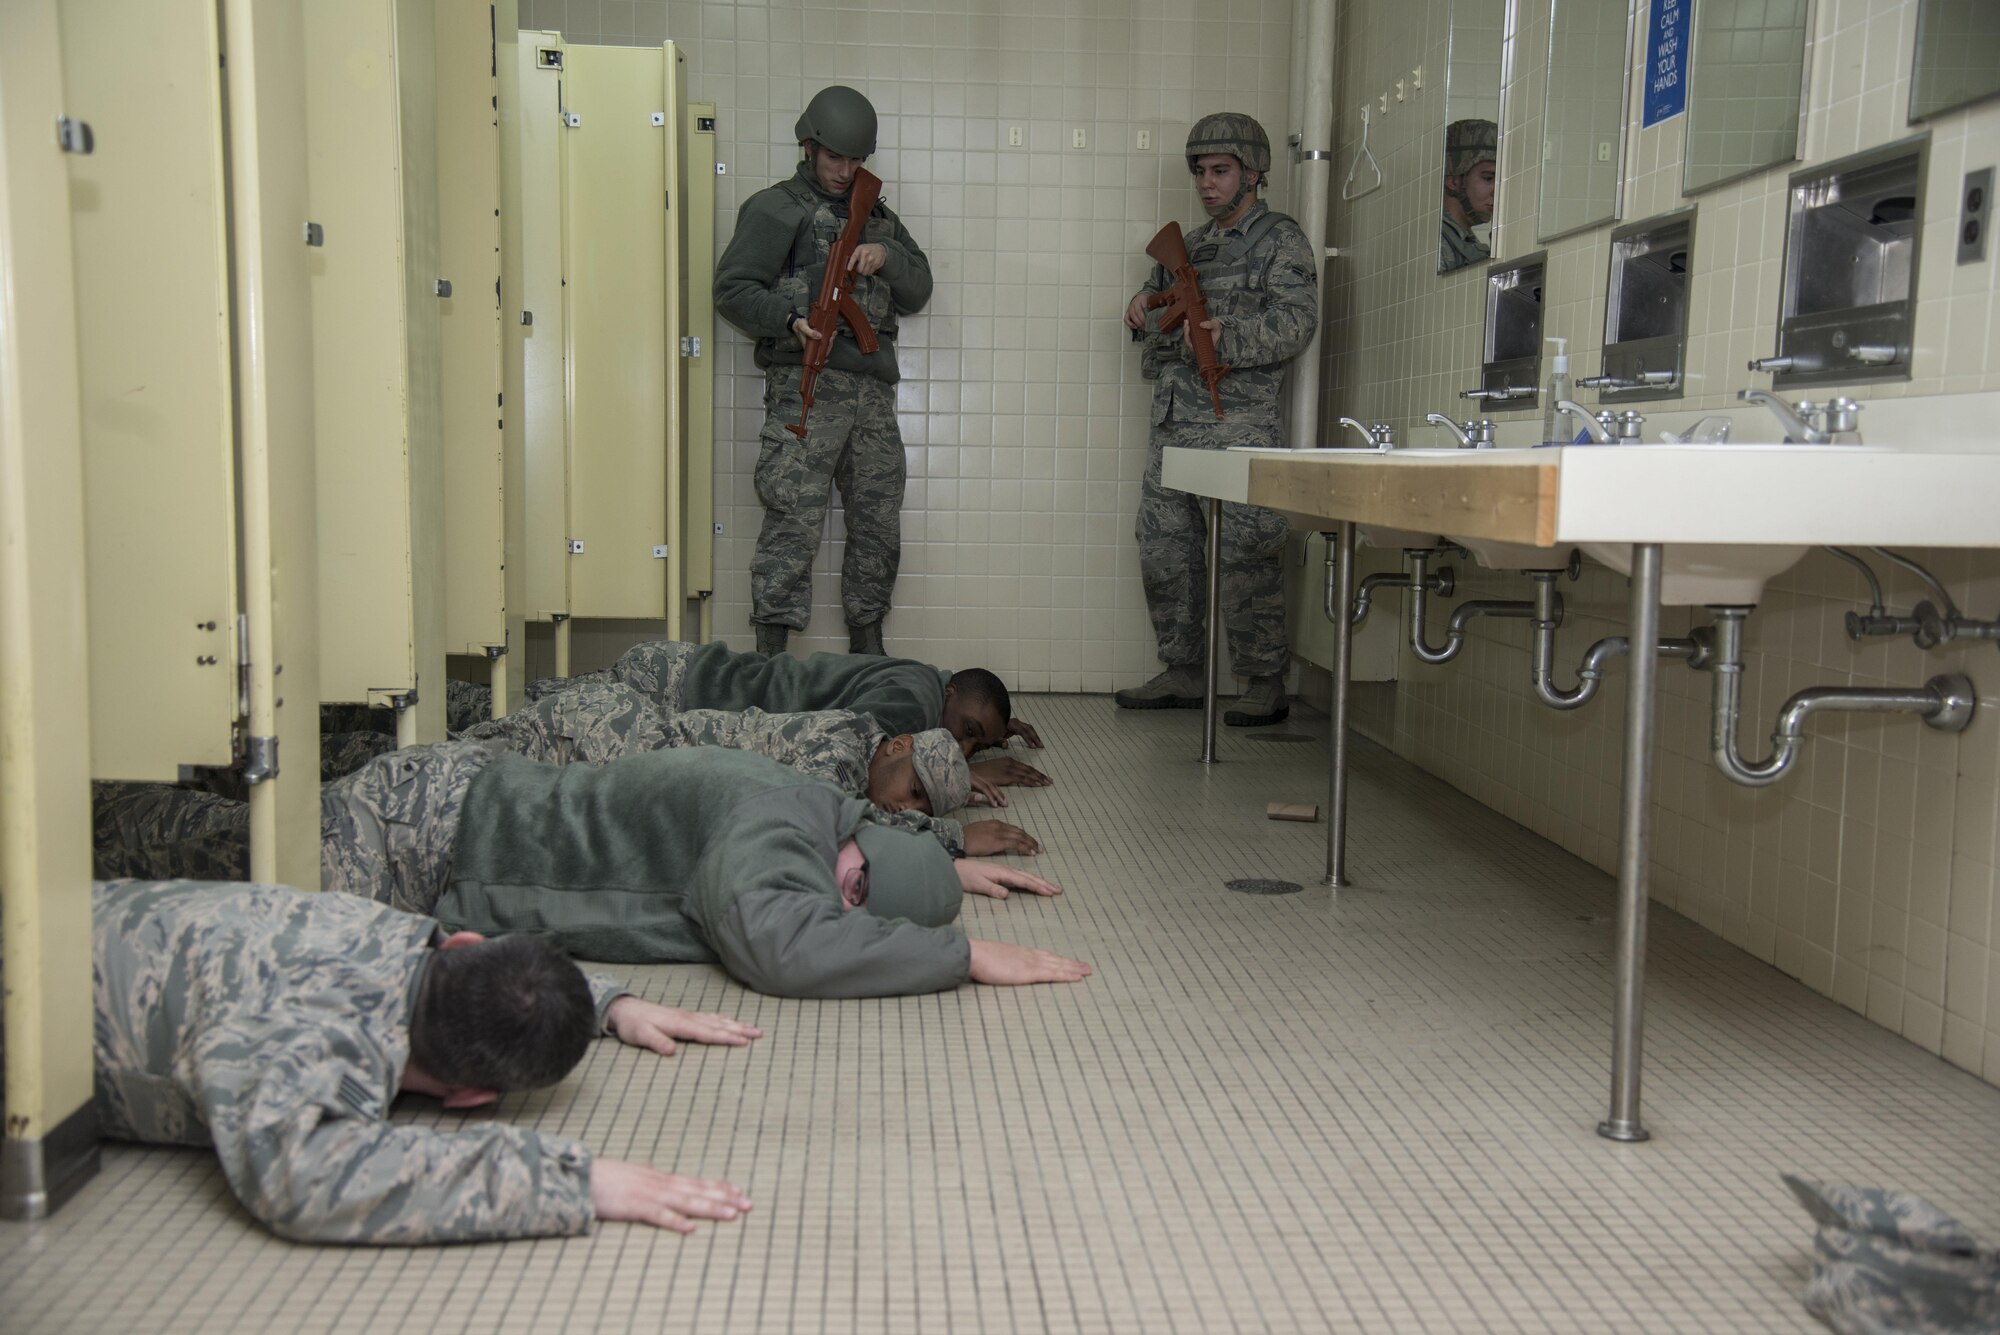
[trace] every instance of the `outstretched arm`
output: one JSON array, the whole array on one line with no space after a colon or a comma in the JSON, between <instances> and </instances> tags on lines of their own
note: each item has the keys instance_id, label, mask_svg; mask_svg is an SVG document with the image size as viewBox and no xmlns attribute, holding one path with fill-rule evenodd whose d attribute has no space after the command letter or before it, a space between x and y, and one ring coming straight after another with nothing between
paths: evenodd
<instances>
[{"instance_id":1,"label":"outstretched arm","mask_svg":"<svg viewBox=\"0 0 2000 1335\"><path fill-rule=\"evenodd\" d=\"M699 1013L668 1007L625 993L612 1002L606 1017L606 1028L624 1044L651 1050L665 1056L676 1052L676 1040L730 1046L743 1046L764 1035L761 1029L718 1013Z\"/></svg>"},{"instance_id":2,"label":"outstretched arm","mask_svg":"<svg viewBox=\"0 0 2000 1335\"><path fill-rule=\"evenodd\" d=\"M1017 945L981 940L971 940L971 977L974 982L996 985L1023 985L1047 982L1077 982L1093 973L1090 965L1045 951Z\"/></svg>"},{"instance_id":3,"label":"outstretched arm","mask_svg":"<svg viewBox=\"0 0 2000 1335\"><path fill-rule=\"evenodd\" d=\"M748 1198L735 1185L719 1180L705 1180L670 1175L649 1166L624 1161L600 1159L593 1165L590 1181L591 1200L596 1216L602 1220L638 1222L683 1233L694 1231L696 1219L732 1220L752 1207Z\"/></svg>"},{"instance_id":4,"label":"outstretched arm","mask_svg":"<svg viewBox=\"0 0 2000 1335\"><path fill-rule=\"evenodd\" d=\"M582 1234L591 1221L590 1153L578 1142L493 1122L450 1132L384 1122L398 1072L364 1025L334 1017L284 1013L207 1031L197 1045L191 1081L227 1181L244 1208L278 1235L298 1241L382 1244L414 1244Z\"/></svg>"},{"instance_id":5,"label":"outstretched arm","mask_svg":"<svg viewBox=\"0 0 2000 1335\"><path fill-rule=\"evenodd\" d=\"M1011 756L1002 756L990 759L972 762L970 768L975 776L995 785L1049 786L1054 782L1047 774Z\"/></svg>"},{"instance_id":6,"label":"outstretched arm","mask_svg":"<svg viewBox=\"0 0 2000 1335\"><path fill-rule=\"evenodd\" d=\"M966 859L953 864L965 893L1005 899L1013 889L1047 897L1063 893L1061 887L1029 872L997 864Z\"/></svg>"}]
</instances>

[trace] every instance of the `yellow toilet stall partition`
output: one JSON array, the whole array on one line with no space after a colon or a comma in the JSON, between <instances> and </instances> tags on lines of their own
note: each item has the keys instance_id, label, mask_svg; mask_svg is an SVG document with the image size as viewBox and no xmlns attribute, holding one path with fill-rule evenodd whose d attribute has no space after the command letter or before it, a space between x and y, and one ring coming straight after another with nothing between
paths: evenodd
<instances>
[{"instance_id":1,"label":"yellow toilet stall partition","mask_svg":"<svg viewBox=\"0 0 2000 1335\"><path fill-rule=\"evenodd\" d=\"M137 7L111 0L20 0L0 6L0 915L5 955L6 1134L0 1142L0 1217L35 1217L54 1209L92 1169L90 985L90 778L175 779L184 765L236 765L250 782L252 877L318 885L317 617L302 18L298 0L165 0Z\"/></svg>"},{"instance_id":2,"label":"yellow toilet stall partition","mask_svg":"<svg viewBox=\"0 0 2000 1335\"><path fill-rule=\"evenodd\" d=\"M504 714L509 695L519 696L509 651L522 640L520 595L509 596L506 559L505 398L502 374L501 160L498 98L502 55L512 67L517 5L486 0L435 0L439 266L452 291L440 300L441 407L445 581L444 638L446 652L487 660L497 709Z\"/></svg>"},{"instance_id":3,"label":"yellow toilet stall partition","mask_svg":"<svg viewBox=\"0 0 2000 1335\"><path fill-rule=\"evenodd\" d=\"M658 49L567 45L556 34L523 32L517 56L519 110L512 127L520 181L520 308L503 313L523 394L523 530L528 617L557 623L557 672L567 672L567 631L570 618L665 619L669 635L680 635L692 568L708 575L712 474L707 454L709 324L690 328L689 285L709 283L713 259L713 109L706 110L707 131L691 131L683 90L683 59L673 42ZM700 402L701 458L692 464L685 448L691 399ZM701 524L699 544L690 532L692 512Z\"/></svg>"},{"instance_id":4,"label":"yellow toilet stall partition","mask_svg":"<svg viewBox=\"0 0 2000 1335\"><path fill-rule=\"evenodd\" d=\"M324 229L311 263L317 450L321 699L396 706L400 744L442 740L445 726L444 550L440 314L447 282L439 252L434 4L429 0L314 0L306 6L309 216Z\"/></svg>"}]
</instances>

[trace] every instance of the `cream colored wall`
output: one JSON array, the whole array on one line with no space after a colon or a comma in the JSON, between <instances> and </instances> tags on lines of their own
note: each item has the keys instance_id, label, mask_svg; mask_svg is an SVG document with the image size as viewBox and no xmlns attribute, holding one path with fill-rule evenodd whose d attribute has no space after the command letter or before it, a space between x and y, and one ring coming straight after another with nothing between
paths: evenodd
<instances>
[{"instance_id":1,"label":"cream colored wall","mask_svg":"<svg viewBox=\"0 0 2000 1335\"><path fill-rule=\"evenodd\" d=\"M1996 895L1996 808L2000 808L2000 715L1987 714L1961 737L1931 732L1905 719L1815 720L1802 772L1757 793L1727 783L1706 760L1708 677L1664 663L1652 881L1654 896L1778 967L1966 1069L2000 1081L2000 895ZM1443 106L1440 98L1407 104L1373 126L1371 140L1389 178L1383 191L1333 209L1333 242L1347 248L1333 295L1325 400L1328 410L1393 421L1405 437L1429 444L1423 413L1458 408L1457 391L1472 384L1479 339L1478 272L1440 280L1433 275ZM1531 701L1524 625L1485 623L1461 661L1443 669L1406 665L1387 737L1398 751L1603 868L1614 866L1622 672L1606 697L1576 714L1560 715ZM1850 644L1841 617L1866 599L1857 574L1821 553L1777 581L1750 624L1753 713L1742 731L1761 741L1786 694L1813 683L1914 684L1939 671L1964 670L1981 687L1983 710L2000 705L2000 663L1990 645L1922 654L1906 639ZM1959 269L1950 262L1959 176L2000 156L2000 107L1992 104L1933 121L1912 383L1851 388L1860 400L2000 390L1995 262ZM1769 381L1744 372L1747 359L1773 351L1787 169L1777 169L1699 196L1687 409L1731 407L1734 390ZM1812 49L1806 160L1822 161L1903 137L1916 3L1818 1ZM1383 82L1380 72L1443 59L1445 0L1344 7L1337 60L1337 177L1359 133L1359 94ZM1503 147L1499 223L1504 254L1534 251L1547 6L1524 3ZM1570 337L1574 375L1598 371L1609 225L1549 246L1546 332ZM1635 220L1679 206L1685 117L1632 134L1624 217ZM1566 674L1592 638L1623 632L1624 580L1596 568L1571 587L1559 658ZM1918 551L1971 616L2000 614L2000 559L1992 552ZM1526 597L1526 580L1478 572L1459 561L1460 597ZM1905 612L1925 593L1899 572L1889 580L1890 606ZM1686 610L1668 609L1667 634L1691 624Z\"/></svg>"},{"instance_id":2,"label":"cream colored wall","mask_svg":"<svg viewBox=\"0 0 2000 1335\"><path fill-rule=\"evenodd\" d=\"M561 29L570 42L656 42L669 34L688 50L689 96L718 103L718 247L726 245L741 200L793 170L793 124L805 99L826 83L848 82L868 92L882 114L880 150L869 166L886 181L885 197L928 253L938 285L928 309L902 323L899 418L910 461L903 566L887 631L891 651L942 663L990 665L1017 689L1109 691L1157 670L1132 533L1144 453L1147 389L1119 314L1144 277L1143 244L1165 219L1200 220L1179 148L1195 115L1225 107L1253 111L1282 143L1292 26L1291 0L1246 0L1225 10L1209 5L1010 0L953 7L930 0L839 9L789 1L753 6L706 0L520 0L522 26ZM716 400L716 634L748 644L748 568L762 514L752 484L763 387L744 336L718 322ZM838 597L839 541L829 541L817 560L808 648L846 648ZM1023 127L1024 146L1006 147L1007 126ZM1287 197L1282 167L1272 196L1282 208ZM1086 149L1068 147L1075 128L1086 131Z\"/></svg>"}]
</instances>

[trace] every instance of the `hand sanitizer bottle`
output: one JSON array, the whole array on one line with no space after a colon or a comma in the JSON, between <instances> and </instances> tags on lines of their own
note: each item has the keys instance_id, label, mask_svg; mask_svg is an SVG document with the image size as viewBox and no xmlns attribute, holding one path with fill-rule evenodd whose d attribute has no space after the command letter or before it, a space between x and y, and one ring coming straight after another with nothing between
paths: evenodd
<instances>
[{"instance_id":1,"label":"hand sanitizer bottle","mask_svg":"<svg viewBox=\"0 0 2000 1335\"><path fill-rule=\"evenodd\" d=\"M1556 409L1558 399L1570 399L1573 395L1569 372L1569 362L1566 353L1567 338L1551 336L1545 340L1557 348L1551 360L1551 372L1543 403L1542 446L1556 446L1569 443L1564 437L1562 430L1564 418Z\"/></svg>"}]
</instances>

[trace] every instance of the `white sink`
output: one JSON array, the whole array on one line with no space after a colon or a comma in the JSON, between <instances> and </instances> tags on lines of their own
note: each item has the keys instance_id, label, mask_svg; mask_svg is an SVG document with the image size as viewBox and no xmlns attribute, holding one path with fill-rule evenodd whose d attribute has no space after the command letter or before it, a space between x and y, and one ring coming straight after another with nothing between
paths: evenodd
<instances>
[{"instance_id":1,"label":"white sink","mask_svg":"<svg viewBox=\"0 0 2000 1335\"><path fill-rule=\"evenodd\" d=\"M1471 552L1478 564L1487 569L1500 571L1559 570L1566 566L1575 544L1565 544L1549 547L1451 535L1448 539Z\"/></svg>"},{"instance_id":2,"label":"white sink","mask_svg":"<svg viewBox=\"0 0 2000 1335\"><path fill-rule=\"evenodd\" d=\"M1760 603L1766 582L1794 566L1812 547L1795 545L1705 544L1667 543L1662 548L1661 604L1672 606L1726 605L1747 606ZM1627 544L1579 543L1583 553L1621 574L1630 575L1632 547Z\"/></svg>"},{"instance_id":3,"label":"white sink","mask_svg":"<svg viewBox=\"0 0 2000 1335\"><path fill-rule=\"evenodd\" d=\"M1380 526L1357 526L1357 540L1373 547L1387 549L1413 549L1434 548L1440 546L1444 540L1441 535Z\"/></svg>"}]
</instances>

